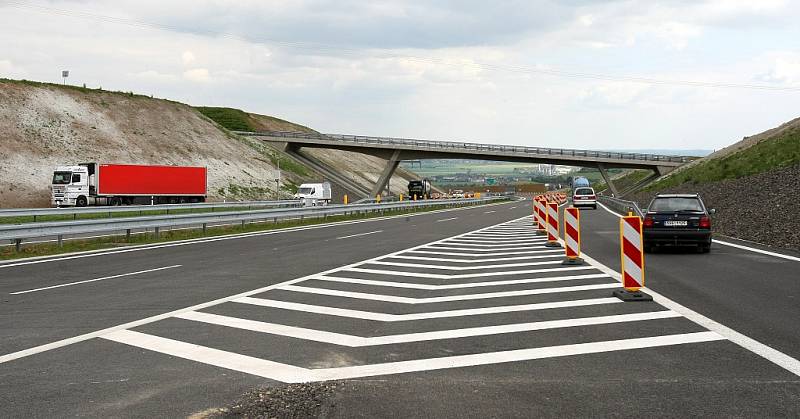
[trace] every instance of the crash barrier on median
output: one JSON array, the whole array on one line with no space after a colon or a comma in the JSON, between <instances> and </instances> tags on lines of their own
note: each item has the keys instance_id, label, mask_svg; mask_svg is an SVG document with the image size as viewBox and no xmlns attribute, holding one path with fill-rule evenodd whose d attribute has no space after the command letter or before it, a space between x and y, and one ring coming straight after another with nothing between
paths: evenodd
<instances>
[{"instance_id":1,"label":"crash barrier on median","mask_svg":"<svg viewBox=\"0 0 800 419\"><path fill-rule=\"evenodd\" d=\"M142 205L74 207L50 208L34 208L0 209L0 218L13 217L32 217L35 222L37 217L44 216L70 215L74 218L84 214L106 214L110 217L112 213L127 213L165 211L168 215L171 211L190 212L197 210L204 210L212 212L219 209L228 208L241 208L249 210L259 208L281 208L298 207L302 205L302 200L280 200L276 201L239 201L204 203L176 204Z\"/></svg>"},{"instance_id":2,"label":"crash barrier on median","mask_svg":"<svg viewBox=\"0 0 800 419\"><path fill-rule=\"evenodd\" d=\"M568 265L582 265L583 261L580 257L580 245L581 241L580 236L580 210L574 207L570 207L564 209L564 238L566 254L563 264Z\"/></svg>"},{"instance_id":3,"label":"crash barrier on median","mask_svg":"<svg viewBox=\"0 0 800 419\"><path fill-rule=\"evenodd\" d=\"M547 202L547 242L544 246L551 247L561 247L558 241L559 231L559 225L558 204L555 202Z\"/></svg>"},{"instance_id":4,"label":"crash barrier on median","mask_svg":"<svg viewBox=\"0 0 800 419\"><path fill-rule=\"evenodd\" d=\"M644 218L643 211L641 210L636 202L631 201L603 195L598 195L598 200L600 203L621 214L629 214L627 213L632 212Z\"/></svg>"},{"instance_id":5,"label":"crash barrier on median","mask_svg":"<svg viewBox=\"0 0 800 419\"><path fill-rule=\"evenodd\" d=\"M645 282L645 273L642 230L642 217L630 214L620 218L620 236L621 270L623 289L613 291L613 295L625 301L651 301L652 297L640 291Z\"/></svg>"},{"instance_id":6,"label":"crash barrier on median","mask_svg":"<svg viewBox=\"0 0 800 419\"><path fill-rule=\"evenodd\" d=\"M357 204L265 209L260 210L219 212L115 218L92 219L72 221L43 222L7 225L0 225L0 240L10 240L19 249L23 240L42 237L57 237L60 245L64 235L69 235L105 232L123 232L128 238L133 230L150 230L158 237L160 229L182 227L202 227L204 232L208 226L239 224L245 227L246 223L276 221L280 219L289 219L324 218L335 215L380 213L391 210L443 207L484 203L502 199L498 196L479 199L461 199L394 202L378 204Z\"/></svg>"}]
</instances>

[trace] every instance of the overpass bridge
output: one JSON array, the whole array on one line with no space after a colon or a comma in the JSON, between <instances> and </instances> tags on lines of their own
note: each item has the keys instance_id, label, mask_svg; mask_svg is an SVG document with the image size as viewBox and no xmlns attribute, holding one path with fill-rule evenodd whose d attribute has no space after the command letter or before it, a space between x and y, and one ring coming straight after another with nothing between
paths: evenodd
<instances>
[{"instance_id":1,"label":"overpass bridge","mask_svg":"<svg viewBox=\"0 0 800 419\"><path fill-rule=\"evenodd\" d=\"M315 148L334 149L367 154L387 160L387 165L370 193L373 197L382 191L401 161L406 160L439 159L468 159L528 163L554 164L594 168L598 169L615 197L621 195L607 173L608 168L650 169L654 173L627 190L634 190L692 160L692 157L620 152L486 144L467 142L443 141L399 138L330 134L274 131L260 132L248 132L238 131L234 133L241 136L255 137L261 140L275 143L289 153L298 156L300 148Z\"/></svg>"}]
</instances>

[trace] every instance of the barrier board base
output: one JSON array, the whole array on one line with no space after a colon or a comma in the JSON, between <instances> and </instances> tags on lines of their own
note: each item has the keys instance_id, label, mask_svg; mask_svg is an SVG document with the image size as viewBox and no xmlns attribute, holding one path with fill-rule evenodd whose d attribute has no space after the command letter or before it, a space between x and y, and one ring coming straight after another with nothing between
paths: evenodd
<instances>
[{"instance_id":1,"label":"barrier board base","mask_svg":"<svg viewBox=\"0 0 800 419\"><path fill-rule=\"evenodd\" d=\"M619 289L612 292L612 296L616 297L626 302L645 301L651 301L654 299L649 295L640 291L630 291L626 289Z\"/></svg>"},{"instance_id":2,"label":"barrier board base","mask_svg":"<svg viewBox=\"0 0 800 419\"><path fill-rule=\"evenodd\" d=\"M578 257L579 258L573 258L565 257L562 261L562 265L574 266L585 265L585 264L584 260Z\"/></svg>"},{"instance_id":3,"label":"barrier board base","mask_svg":"<svg viewBox=\"0 0 800 419\"><path fill-rule=\"evenodd\" d=\"M539 236L546 236L547 234L545 230L537 230L535 234Z\"/></svg>"},{"instance_id":4,"label":"barrier board base","mask_svg":"<svg viewBox=\"0 0 800 419\"><path fill-rule=\"evenodd\" d=\"M556 241L551 241L553 242L548 241L544 246L546 247L555 248L561 248L561 247L560 243Z\"/></svg>"}]
</instances>

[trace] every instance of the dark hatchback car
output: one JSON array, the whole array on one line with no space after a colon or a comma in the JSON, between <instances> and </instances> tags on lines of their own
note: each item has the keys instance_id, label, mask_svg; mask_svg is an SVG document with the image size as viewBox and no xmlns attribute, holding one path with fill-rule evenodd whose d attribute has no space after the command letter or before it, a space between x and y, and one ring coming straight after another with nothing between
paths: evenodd
<instances>
[{"instance_id":1,"label":"dark hatchback car","mask_svg":"<svg viewBox=\"0 0 800 419\"><path fill-rule=\"evenodd\" d=\"M648 208L643 221L643 234L644 250L649 253L659 246L696 246L698 251L705 253L710 251L712 238L711 219L710 215L714 213L713 209L707 209L699 195L695 194L659 194L651 202Z\"/></svg>"}]
</instances>

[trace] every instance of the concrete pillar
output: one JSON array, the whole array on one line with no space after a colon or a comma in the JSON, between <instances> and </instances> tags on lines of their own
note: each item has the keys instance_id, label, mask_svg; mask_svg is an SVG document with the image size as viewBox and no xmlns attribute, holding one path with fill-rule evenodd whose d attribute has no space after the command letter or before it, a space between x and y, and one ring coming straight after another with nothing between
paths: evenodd
<instances>
[{"instance_id":1,"label":"concrete pillar","mask_svg":"<svg viewBox=\"0 0 800 419\"><path fill-rule=\"evenodd\" d=\"M386 168L385 168L371 192L371 196L375 196L381 193L386 187L392 175L398 166L400 162L400 158L401 150L395 150L390 158L387 162Z\"/></svg>"},{"instance_id":2,"label":"concrete pillar","mask_svg":"<svg viewBox=\"0 0 800 419\"><path fill-rule=\"evenodd\" d=\"M612 193L614 197L619 197L619 193L615 186L611 180L606 170L605 165L601 163L597 163L597 166L608 188Z\"/></svg>"}]
</instances>

